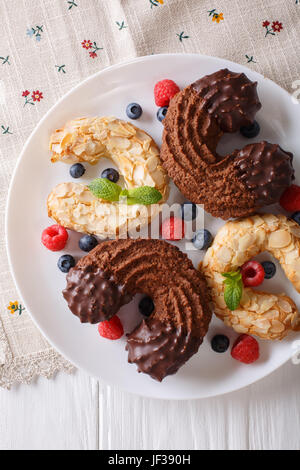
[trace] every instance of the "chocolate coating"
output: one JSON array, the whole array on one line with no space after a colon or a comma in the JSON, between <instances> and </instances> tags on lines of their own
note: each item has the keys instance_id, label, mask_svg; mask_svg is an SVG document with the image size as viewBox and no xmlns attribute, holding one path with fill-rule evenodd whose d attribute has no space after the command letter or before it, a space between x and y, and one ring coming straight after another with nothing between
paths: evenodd
<instances>
[{"instance_id":1,"label":"chocolate coating","mask_svg":"<svg viewBox=\"0 0 300 470\"><path fill-rule=\"evenodd\" d=\"M118 312L121 306L131 301L131 297L126 291L123 286L118 285L111 276L97 268L90 266L86 266L82 268L75 267L70 270L67 276L67 288L63 291L63 295L68 304L69 308L74 315L78 316L82 323L90 323L95 324L105 320L108 320Z\"/></svg>"},{"instance_id":2,"label":"chocolate coating","mask_svg":"<svg viewBox=\"0 0 300 470\"><path fill-rule=\"evenodd\" d=\"M136 363L138 367L138 372L143 372L148 374L153 378L160 381L167 375L175 374L181 366L197 352L203 340L201 337L193 336L191 332L186 332L183 327L174 328L170 323L166 325L155 318L144 321L129 335L126 348L129 351L128 358L129 363Z\"/></svg>"},{"instance_id":3,"label":"chocolate coating","mask_svg":"<svg viewBox=\"0 0 300 470\"><path fill-rule=\"evenodd\" d=\"M217 153L217 146L224 132L234 132L243 125L249 125L253 120L257 111L261 106L258 100L255 83L251 82L244 74L238 74L225 69L203 78L179 92L171 101L167 114L163 122L164 129L160 156L164 167L176 185L188 200L196 204L203 204L206 211L217 217L225 219L251 215L264 205L278 201L280 196L293 180L292 155L279 148L275 151L271 144L263 143L252 144L251 156L249 160L249 145L241 150L236 150L224 157ZM252 168L253 161L259 162L263 173L260 182L257 174L255 184ZM265 191L261 188L265 182L268 186Z\"/></svg>"},{"instance_id":4,"label":"chocolate coating","mask_svg":"<svg viewBox=\"0 0 300 470\"><path fill-rule=\"evenodd\" d=\"M237 155L234 162L234 167L238 170L241 180L246 184L247 188L255 194L256 200L261 206L272 204L278 201L285 188L289 186L294 178L294 170L292 165L293 155L289 152L285 152L279 145L273 144L264 141L256 144L250 144L243 148Z\"/></svg>"},{"instance_id":5,"label":"chocolate coating","mask_svg":"<svg viewBox=\"0 0 300 470\"><path fill-rule=\"evenodd\" d=\"M206 109L217 121L220 128L223 132L236 132L243 126L248 126L252 124L256 114L262 106L257 95L257 82L250 81L244 73L236 73L232 72L227 69L222 69L210 75L203 77L191 85L204 100Z\"/></svg>"},{"instance_id":6,"label":"chocolate coating","mask_svg":"<svg viewBox=\"0 0 300 470\"><path fill-rule=\"evenodd\" d=\"M138 293L142 293L152 298L155 305L155 309L150 318L143 321L128 337L129 362L135 362L141 371L150 375L158 380L162 380L165 376L176 372L198 349L207 331L211 319L210 300L206 282L202 274L194 268L190 259L176 247L162 240L142 239L124 239L104 242L99 245L79 261L68 278L72 293L76 293L79 286L81 295L74 299L76 312L84 315L86 302L92 306L98 303L102 304L102 293L98 302L99 295L97 288L92 291L86 288L86 281L82 282L84 277L81 273L93 273L88 285L95 285L95 278L100 275L99 286L103 285L103 275L105 280L113 281L113 289L116 290L116 285L123 286L121 292L133 296ZM117 305L121 302L118 300L109 310L110 317L112 309L117 313ZM108 284L109 289L107 298L111 299L110 284ZM88 300L84 296L85 289Z\"/></svg>"}]
</instances>

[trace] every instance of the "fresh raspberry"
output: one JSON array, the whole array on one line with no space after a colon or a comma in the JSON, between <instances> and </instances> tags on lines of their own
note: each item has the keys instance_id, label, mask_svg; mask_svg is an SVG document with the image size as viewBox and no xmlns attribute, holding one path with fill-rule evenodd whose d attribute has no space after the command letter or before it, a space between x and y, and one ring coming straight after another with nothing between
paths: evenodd
<instances>
[{"instance_id":1,"label":"fresh raspberry","mask_svg":"<svg viewBox=\"0 0 300 470\"><path fill-rule=\"evenodd\" d=\"M110 320L101 322L98 327L99 334L103 337L111 340L115 340L119 339L123 336L124 332L124 330L121 322L118 316L114 315Z\"/></svg>"},{"instance_id":2,"label":"fresh raspberry","mask_svg":"<svg viewBox=\"0 0 300 470\"><path fill-rule=\"evenodd\" d=\"M294 212L300 210L300 186L293 184L285 190L280 199L280 204L286 211L290 212Z\"/></svg>"},{"instance_id":3,"label":"fresh raspberry","mask_svg":"<svg viewBox=\"0 0 300 470\"><path fill-rule=\"evenodd\" d=\"M65 246L67 242L68 238L68 234L67 230L63 227L57 224L55 224L45 229L42 233L41 241L45 247L52 251L58 251L62 250Z\"/></svg>"},{"instance_id":4,"label":"fresh raspberry","mask_svg":"<svg viewBox=\"0 0 300 470\"><path fill-rule=\"evenodd\" d=\"M245 334L241 334L237 339L232 348L231 355L234 359L246 364L250 364L254 362L259 359L259 345L255 338Z\"/></svg>"},{"instance_id":5,"label":"fresh raspberry","mask_svg":"<svg viewBox=\"0 0 300 470\"><path fill-rule=\"evenodd\" d=\"M184 238L185 230L185 226L183 220L172 216L168 219L165 219L162 224L161 229L162 238L166 240L174 241L178 241Z\"/></svg>"},{"instance_id":6,"label":"fresh raspberry","mask_svg":"<svg viewBox=\"0 0 300 470\"><path fill-rule=\"evenodd\" d=\"M162 107L168 106L170 101L180 90L176 83L174 81L167 79L166 79L156 83L154 90L154 92L155 102L157 106Z\"/></svg>"},{"instance_id":7,"label":"fresh raspberry","mask_svg":"<svg viewBox=\"0 0 300 470\"><path fill-rule=\"evenodd\" d=\"M245 287L253 287L258 286L264 281L265 273L263 266L258 262L256 261L248 261L242 265L241 270L242 277L243 283Z\"/></svg>"}]
</instances>

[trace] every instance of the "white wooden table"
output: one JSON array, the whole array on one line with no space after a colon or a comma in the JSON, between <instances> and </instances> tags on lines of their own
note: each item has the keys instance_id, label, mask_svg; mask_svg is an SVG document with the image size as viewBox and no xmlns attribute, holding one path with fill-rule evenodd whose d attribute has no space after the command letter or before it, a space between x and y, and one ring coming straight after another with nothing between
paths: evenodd
<instances>
[{"instance_id":1,"label":"white wooden table","mask_svg":"<svg viewBox=\"0 0 300 470\"><path fill-rule=\"evenodd\" d=\"M217 398L186 402L169 402L145 399L127 394L110 387L103 386L79 370L72 377L61 373L53 380L39 379L31 385L14 387L11 391L0 389L0 449L68 449L85 450L104 449L108 450L135 449L170 449L266 449L300 449L300 367L289 363L262 381L239 392Z\"/></svg>"}]
</instances>

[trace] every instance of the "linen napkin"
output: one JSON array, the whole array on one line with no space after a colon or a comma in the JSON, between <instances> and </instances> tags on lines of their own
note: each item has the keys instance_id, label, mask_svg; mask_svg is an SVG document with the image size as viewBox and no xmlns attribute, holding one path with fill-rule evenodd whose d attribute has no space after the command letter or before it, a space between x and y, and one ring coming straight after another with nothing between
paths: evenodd
<instances>
[{"instance_id":1,"label":"linen napkin","mask_svg":"<svg viewBox=\"0 0 300 470\"><path fill-rule=\"evenodd\" d=\"M140 56L170 52L198 53L222 57L246 65L272 79L295 95L295 104L300 96L300 0L198 0L0 0L1 35L0 40L0 227L1 231L0 252L0 386L8 388L16 382L28 383L37 375L48 377L61 370L71 372L72 365L51 348L33 323L15 287L9 271L5 245L4 230L5 209L9 183L19 154L26 140L42 116L63 95L86 77L112 64ZM21 237L23 227L16 227Z\"/></svg>"}]
</instances>

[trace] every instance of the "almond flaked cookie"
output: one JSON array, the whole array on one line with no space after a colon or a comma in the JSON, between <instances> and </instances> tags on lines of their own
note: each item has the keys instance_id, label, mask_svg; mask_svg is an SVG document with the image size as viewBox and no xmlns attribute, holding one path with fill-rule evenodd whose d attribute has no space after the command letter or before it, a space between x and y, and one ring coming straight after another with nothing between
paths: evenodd
<instances>
[{"instance_id":1,"label":"almond flaked cookie","mask_svg":"<svg viewBox=\"0 0 300 470\"><path fill-rule=\"evenodd\" d=\"M300 293L300 228L298 224L282 215L263 214L227 222L218 232L211 247L207 251L203 261L199 267L202 269L211 288L212 296L215 306L214 312L227 325L232 327L239 333L253 334L264 339L283 339L291 330L300 331L300 314L293 300L284 294L270 294L248 288L243 288L243 295L238 309L231 311L227 308L224 299L224 279L222 273L236 270L247 261L264 251L270 252L274 257L278 259L287 277L292 283L296 290Z\"/></svg>"},{"instance_id":2,"label":"almond flaked cookie","mask_svg":"<svg viewBox=\"0 0 300 470\"><path fill-rule=\"evenodd\" d=\"M102 157L111 159L117 167L120 174L124 179L125 187L131 189L142 186L148 186L155 187L162 195L161 203L166 201L169 193L168 176L162 167L159 155L159 150L154 140L144 131L129 123L113 117L93 117L76 119L66 124L64 128L54 132L50 139L51 161L55 162L59 161L71 164L78 162L87 162L94 166ZM137 204L131 207L121 203L108 202L95 198L90 192L87 186L77 183L64 183L57 186L49 195L47 204L49 216L67 228L86 233L92 233L102 238L110 237L123 233L132 228L141 227L146 224L160 212L160 205L147 207Z\"/></svg>"}]
</instances>

